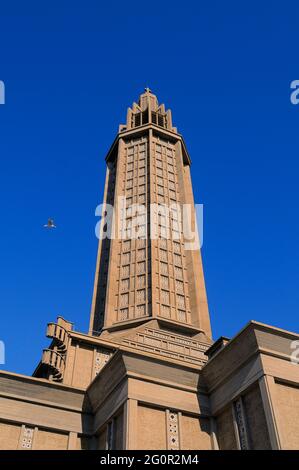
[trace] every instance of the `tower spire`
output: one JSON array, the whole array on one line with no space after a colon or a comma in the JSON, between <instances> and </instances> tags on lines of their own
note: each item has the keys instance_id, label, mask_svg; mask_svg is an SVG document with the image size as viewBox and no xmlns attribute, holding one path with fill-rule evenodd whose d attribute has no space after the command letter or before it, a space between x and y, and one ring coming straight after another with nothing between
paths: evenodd
<instances>
[{"instance_id":1,"label":"tower spire","mask_svg":"<svg viewBox=\"0 0 299 470\"><path fill-rule=\"evenodd\" d=\"M177 132L177 129L172 126L172 116L170 110L165 110L165 104L159 104L157 97L150 89L149 87L146 87L143 92L140 96L137 103L135 101L132 106L133 107L128 108L127 117L127 121L125 126L120 126L120 130L127 130L144 125L149 124L153 124L163 128L167 129L172 132Z\"/></svg>"}]
</instances>

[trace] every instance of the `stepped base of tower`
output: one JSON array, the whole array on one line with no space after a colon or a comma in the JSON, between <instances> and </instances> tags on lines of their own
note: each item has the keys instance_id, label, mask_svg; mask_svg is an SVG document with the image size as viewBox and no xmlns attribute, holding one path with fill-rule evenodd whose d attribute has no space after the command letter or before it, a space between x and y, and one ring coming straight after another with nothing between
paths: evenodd
<instances>
[{"instance_id":1,"label":"stepped base of tower","mask_svg":"<svg viewBox=\"0 0 299 470\"><path fill-rule=\"evenodd\" d=\"M299 335L251 321L232 341L222 337L213 344L201 332L191 331L176 333L172 327L168 329L157 320L142 322L128 333L122 330L106 331L98 337L79 333L73 330L71 324L60 317L57 323L48 324L48 336L52 338L51 346L44 352L42 360L32 377L0 371L0 446L4 449L164 449L174 450L209 449L299 449L299 382L298 365L291 361L294 343L299 340Z\"/></svg>"}]
</instances>

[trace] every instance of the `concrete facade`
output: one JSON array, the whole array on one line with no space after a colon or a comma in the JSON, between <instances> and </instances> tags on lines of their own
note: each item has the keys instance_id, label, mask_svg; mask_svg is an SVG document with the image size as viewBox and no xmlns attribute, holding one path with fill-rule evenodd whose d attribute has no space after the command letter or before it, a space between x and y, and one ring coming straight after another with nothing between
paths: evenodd
<instances>
[{"instance_id":1,"label":"concrete facade","mask_svg":"<svg viewBox=\"0 0 299 470\"><path fill-rule=\"evenodd\" d=\"M291 360L295 342L299 340L299 335L251 321L234 339L220 338L216 343L212 340L208 307L200 249L188 250L189 239L185 239L175 211L170 216L171 230L179 233L179 237L165 239L162 234L167 228L163 214L157 214L150 204L188 204L194 208L190 171L190 159L183 138L172 125L172 116L147 88L128 112L126 125L122 126L106 157L107 165L104 205L110 204L117 210L124 200L125 207L141 203L146 209L138 220L138 237L132 237L132 213L127 211L124 224L114 216L112 227L117 236L112 239L101 237L97 260L89 333L85 334L75 331L72 324L61 317L48 325L47 335L51 341L32 377L0 371L0 449L185 449L299 449L299 365ZM152 238L153 220L157 220L158 236ZM103 220L100 229L102 234L107 230ZM124 229L126 238L117 235ZM194 211L190 216L194 223Z\"/></svg>"}]
</instances>

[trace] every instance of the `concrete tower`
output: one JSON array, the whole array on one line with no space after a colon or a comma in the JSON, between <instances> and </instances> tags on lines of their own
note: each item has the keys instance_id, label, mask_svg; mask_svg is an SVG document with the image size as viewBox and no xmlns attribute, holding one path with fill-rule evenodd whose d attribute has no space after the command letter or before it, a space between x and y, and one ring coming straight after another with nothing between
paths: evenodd
<instances>
[{"instance_id":1,"label":"concrete tower","mask_svg":"<svg viewBox=\"0 0 299 470\"><path fill-rule=\"evenodd\" d=\"M155 319L159 328L170 328L187 335L205 339L211 339L211 331L200 249L188 249L189 239L186 247L183 229L183 216L189 209L194 224L194 204L190 173L190 160L182 137L173 126L171 111L166 111L164 105L159 105L157 97L147 88L140 97L138 103L128 109L126 125L120 126L118 134L106 158L107 171L104 201L104 213L107 204L112 205L115 211L113 221L114 239L106 238L100 241L96 272L90 327L90 334L98 335L105 332L115 332L121 329L130 329ZM105 221L102 225L102 236L104 227Z\"/></svg>"}]
</instances>

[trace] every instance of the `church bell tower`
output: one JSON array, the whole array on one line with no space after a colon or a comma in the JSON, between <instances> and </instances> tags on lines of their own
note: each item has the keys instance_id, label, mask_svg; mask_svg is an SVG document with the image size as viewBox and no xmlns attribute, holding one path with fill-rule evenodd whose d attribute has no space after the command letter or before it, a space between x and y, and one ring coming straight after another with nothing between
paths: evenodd
<instances>
[{"instance_id":1,"label":"church bell tower","mask_svg":"<svg viewBox=\"0 0 299 470\"><path fill-rule=\"evenodd\" d=\"M183 138L172 124L172 115L147 87L138 102L128 109L126 124L119 127L119 132L106 157L107 169L102 220L90 324L90 334L97 336L121 333L122 337L133 328L154 321L159 329L174 330L179 333L206 339L211 338L210 322L199 243L190 245L190 240L186 239L184 215L190 213L190 228L195 226L195 213L190 171L190 159ZM108 228L104 215L110 213L106 208L113 208L113 217Z\"/></svg>"}]
</instances>

